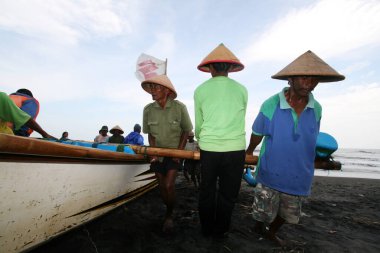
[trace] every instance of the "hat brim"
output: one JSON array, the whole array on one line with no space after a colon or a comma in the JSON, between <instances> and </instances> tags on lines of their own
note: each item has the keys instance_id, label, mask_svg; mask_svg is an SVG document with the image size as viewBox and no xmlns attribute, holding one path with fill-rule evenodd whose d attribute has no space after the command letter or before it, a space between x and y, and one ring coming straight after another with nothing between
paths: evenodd
<instances>
[{"instance_id":1,"label":"hat brim","mask_svg":"<svg viewBox=\"0 0 380 253\"><path fill-rule=\"evenodd\" d=\"M122 134L125 132L119 129L113 129L111 130L110 131L111 134L115 134L115 131L119 131L121 135Z\"/></svg>"},{"instance_id":2,"label":"hat brim","mask_svg":"<svg viewBox=\"0 0 380 253\"><path fill-rule=\"evenodd\" d=\"M283 75L275 75L271 76L272 79L283 80L287 81L290 77L291 78L299 76L307 76L314 77L318 78L319 82L332 82L341 81L345 79L345 76L341 75L332 75L330 76L326 75L310 74L304 74L305 73L301 74Z\"/></svg>"},{"instance_id":3,"label":"hat brim","mask_svg":"<svg viewBox=\"0 0 380 253\"><path fill-rule=\"evenodd\" d=\"M146 80L141 83L142 88L147 92L150 94L152 94L152 92L150 88L149 89L149 84L153 83L154 84L160 85L170 90L171 92L172 93L168 96L173 99L174 99L177 97L177 93L174 87L169 78L165 75L160 75L162 76L156 76L152 78Z\"/></svg>"},{"instance_id":4,"label":"hat brim","mask_svg":"<svg viewBox=\"0 0 380 253\"><path fill-rule=\"evenodd\" d=\"M199 71L208 72L209 74L210 70L209 65L213 63L228 63L232 65L228 72L236 72L240 71L244 69L244 65L241 63L236 61L230 60L220 60L214 59L216 60L212 60L204 62L203 62L197 67Z\"/></svg>"}]
</instances>

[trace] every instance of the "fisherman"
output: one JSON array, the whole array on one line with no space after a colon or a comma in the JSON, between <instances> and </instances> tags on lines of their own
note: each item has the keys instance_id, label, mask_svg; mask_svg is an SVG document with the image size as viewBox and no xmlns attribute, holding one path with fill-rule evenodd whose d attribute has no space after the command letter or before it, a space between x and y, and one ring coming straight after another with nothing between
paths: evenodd
<instances>
[{"instance_id":1,"label":"fisherman","mask_svg":"<svg viewBox=\"0 0 380 253\"><path fill-rule=\"evenodd\" d=\"M224 45L220 44L199 64L198 69L202 71L211 73L212 78L197 87L194 93L195 115L195 136L199 142L201 162L201 179L199 201L199 213L202 230L202 234L207 237L211 235L221 238L227 237L231 221L232 212L239 193L244 166L246 142L245 137L245 118L248 96L247 90L243 85L228 77L229 72L239 72L245 67L234 54Z\"/></svg>"},{"instance_id":2,"label":"fisherman","mask_svg":"<svg viewBox=\"0 0 380 253\"><path fill-rule=\"evenodd\" d=\"M152 95L152 98L155 102L146 105L143 112L143 132L147 134L150 147L172 148L183 150L186 144L188 134L193 128L186 106L178 100L174 100L177 96L175 89L170 80L166 75L159 75L146 80L141 83L142 88L147 92ZM171 233L174 227L173 218L173 213L175 202L175 181L181 160L177 158L151 156L150 159L151 164L150 168L155 174L158 180L161 197L166 207L166 211L165 218L162 229L163 233Z\"/></svg>"},{"instance_id":3,"label":"fisherman","mask_svg":"<svg viewBox=\"0 0 380 253\"><path fill-rule=\"evenodd\" d=\"M144 139L142 135L140 134L141 132L141 126L138 124L136 124L135 123L133 132L131 132L125 137L124 142L126 144L136 145L143 146L144 144Z\"/></svg>"},{"instance_id":4,"label":"fisherman","mask_svg":"<svg viewBox=\"0 0 380 253\"><path fill-rule=\"evenodd\" d=\"M256 179L258 183L254 189L253 218L257 221L255 227L256 232L263 234L269 239L281 246L287 245L285 241L279 238L276 234L284 223L298 224L301 213L301 205L302 199L310 194L311 187L314 171L314 163L317 137L319 133L322 107L313 97L312 92L319 82L331 82L344 80L345 77L337 72L311 51L307 51L296 59L271 78L288 81L289 87L285 87L282 91L266 100L262 105L260 111L253 124L250 143L246 151L246 155L251 155L259 143L263 140L257 168L258 172ZM266 226L270 226L267 232Z\"/></svg>"},{"instance_id":5,"label":"fisherman","mask_svg":"<svg viewBox=\"0 0 380 253\"><path fill-rule=\"evenodd\" d=\"M125 132L119 127L121 126L115 125L110 131L110 133L113 135L109 137L108 142L111 143L118 143L122 144L124 141L124 137L121 135Z\"/></svg>"},{"instance_id":6,"label":"fisherman","mask_svg":"<svg viewBox=\"0 0 380 253\"><path fill-rule=\"evenodd\" d=\"M13 128L17 131L24 125L38 132L42 137L47 138L52 138L57 139L50 135L44 130L40 126L32 117L23 111L18 107L15 104L7 94L3 92L0 92L0 133L4 133L13 135L14 134L12 130L8 125L9 122L13 124Z\"/></svg>"},{"instance_id":7,"label":"fisherman","mask_svg":"<svg viewBox=\"0 0 380 253\"><path fill-rule=\"evenodd\" d=\"M99 135L98 135L94 138L94 142L97 143L107 143L109 139L109 137L107 133L108 133L108 126L104 125L104 127L103 125L99 131Z\"/></svg>"},{"instance_id":8,"label":"fisherman","mask_svg":"<svg viewBox=\"0 0 380 253\"><path fill-rule=\"evenodd\" d=\"M29 89L22 88L11 94L9 96L19 108L28 114L29 114L35 121L37 117L39 112L39 108L40 108L38 100L34 98L32 93ZM13 128L13 127L12 123L10 126L12 128L15 135L29 137L33 130L27 126L23 126L17 130Z\"/></svg>"}]
</instances>

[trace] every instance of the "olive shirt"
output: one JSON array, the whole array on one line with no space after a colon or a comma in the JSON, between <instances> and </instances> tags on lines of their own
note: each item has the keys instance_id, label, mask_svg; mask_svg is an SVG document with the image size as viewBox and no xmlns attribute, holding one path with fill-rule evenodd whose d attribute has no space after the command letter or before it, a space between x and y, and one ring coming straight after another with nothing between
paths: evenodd
<instances>
[{"instance_id":1,"label":"olive shirt","mask_svg":"<svg viewBox=\"0 0 380 253\"><path fill-rule=\"evenodd\" d=\"M191 131L193 127L186 106L178 100L173 100L169 98L166 103L165 108L161 108L161 107L156 101L145 106L143 114L143 132L147 134L151 134L155 138L157 147L170 148L178 148L179 143L182 132L187 132Z\"/></svg>"},{"instance_id":2,"label":"olive shirt","mask_svg":"<svg viewBox=\"0 0 380 253\"><path fill-rule=\"evenodd\" d=\"M246 146L245 129L245 119L248 97L247 89L243 85L232 79L224 76L217 76L206 81L197 88L194 93L195 115L195 135L202 150L216 152L225 152L245 150Z\"/></svg>"},{"instance_id":3,"label":"olive shirt","mask_svg":"<svg viewBox=\"0 0 380 253\"><path fill-rule=\"evenodd\" d=\"M31 116L24 112L18 107L16 105L8 96L6 93L0 92L0 133L14 134L13 133L13 131L7 126L7 122L9 122L13 123L16 130L17 130L27 122L31 117Z\"/></svg>"}]
</instances>

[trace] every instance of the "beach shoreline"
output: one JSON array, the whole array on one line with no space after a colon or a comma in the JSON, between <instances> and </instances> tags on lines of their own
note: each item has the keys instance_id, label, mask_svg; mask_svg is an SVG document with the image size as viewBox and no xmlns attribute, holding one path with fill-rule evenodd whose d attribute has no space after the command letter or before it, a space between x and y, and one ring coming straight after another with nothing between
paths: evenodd
<instances>
[{"instance_id":1,"label":"beach shoreline","mask_svg":"<svg viewBox=\"0 0 380 253\"><path fill-rule=\"evenodd\" d=\"M161 231L162 222L165 209L159 197L158 189L156 188L132 202L128 203L93 221L60 236L34 249L31 253L54 252L188 252L192 253L211 252L380 252L380 180L336 177L314 177L311 196L304 201L303 208L303 214L299 224L295 225L286 224L280 229L279 236L289 241L292 245L285 250L280 248L253 231L254 221L251 216L252 194L252 187L243 181L238 201L233 212L231 231L228 238L223 240L210 238L205 238L201 235L197 209L198 191L195 187L185 181L181 172L176 182L177 194L177 206L175 218L175 231L173 235L164 235Z\"/></svg>"}]
</instances>

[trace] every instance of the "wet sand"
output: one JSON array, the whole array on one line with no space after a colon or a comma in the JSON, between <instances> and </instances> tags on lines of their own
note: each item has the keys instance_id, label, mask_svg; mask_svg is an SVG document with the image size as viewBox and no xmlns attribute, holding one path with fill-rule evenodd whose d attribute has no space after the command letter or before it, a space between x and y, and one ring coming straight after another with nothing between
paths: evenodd
<instances>
[{"instance_id":1,"label":"wet sand","mask_svg":"<svg viewBox=\"0 0 380 253\"><path fill-rule=\"evenodd\" d=\"M46 243L30 252L34 253L51 252L61 253L92 252L106 253L131 252L169 252L182 253L189 252L193 253L214 252L339 252L380 252L380 180L320 177L314 177L312 194L305 202L303 206L303 215L298 225L284 225L279 232L280 237L290 242L291 246L285 249L280 248L253 231L254 221L251 216L252 194L252 188L243 180L238 202L235 207L232 220L231 232L226 240L205 238L201 235L197 209L198 190L192 185L187 183L181 173L177 180L177 205L175 221L176 226L173 234L169 236L161 233L161 226L165 209L159 197L158 188L154 189L138 199L126 204L95 220Z\"/></svg>"}]
</instances>

